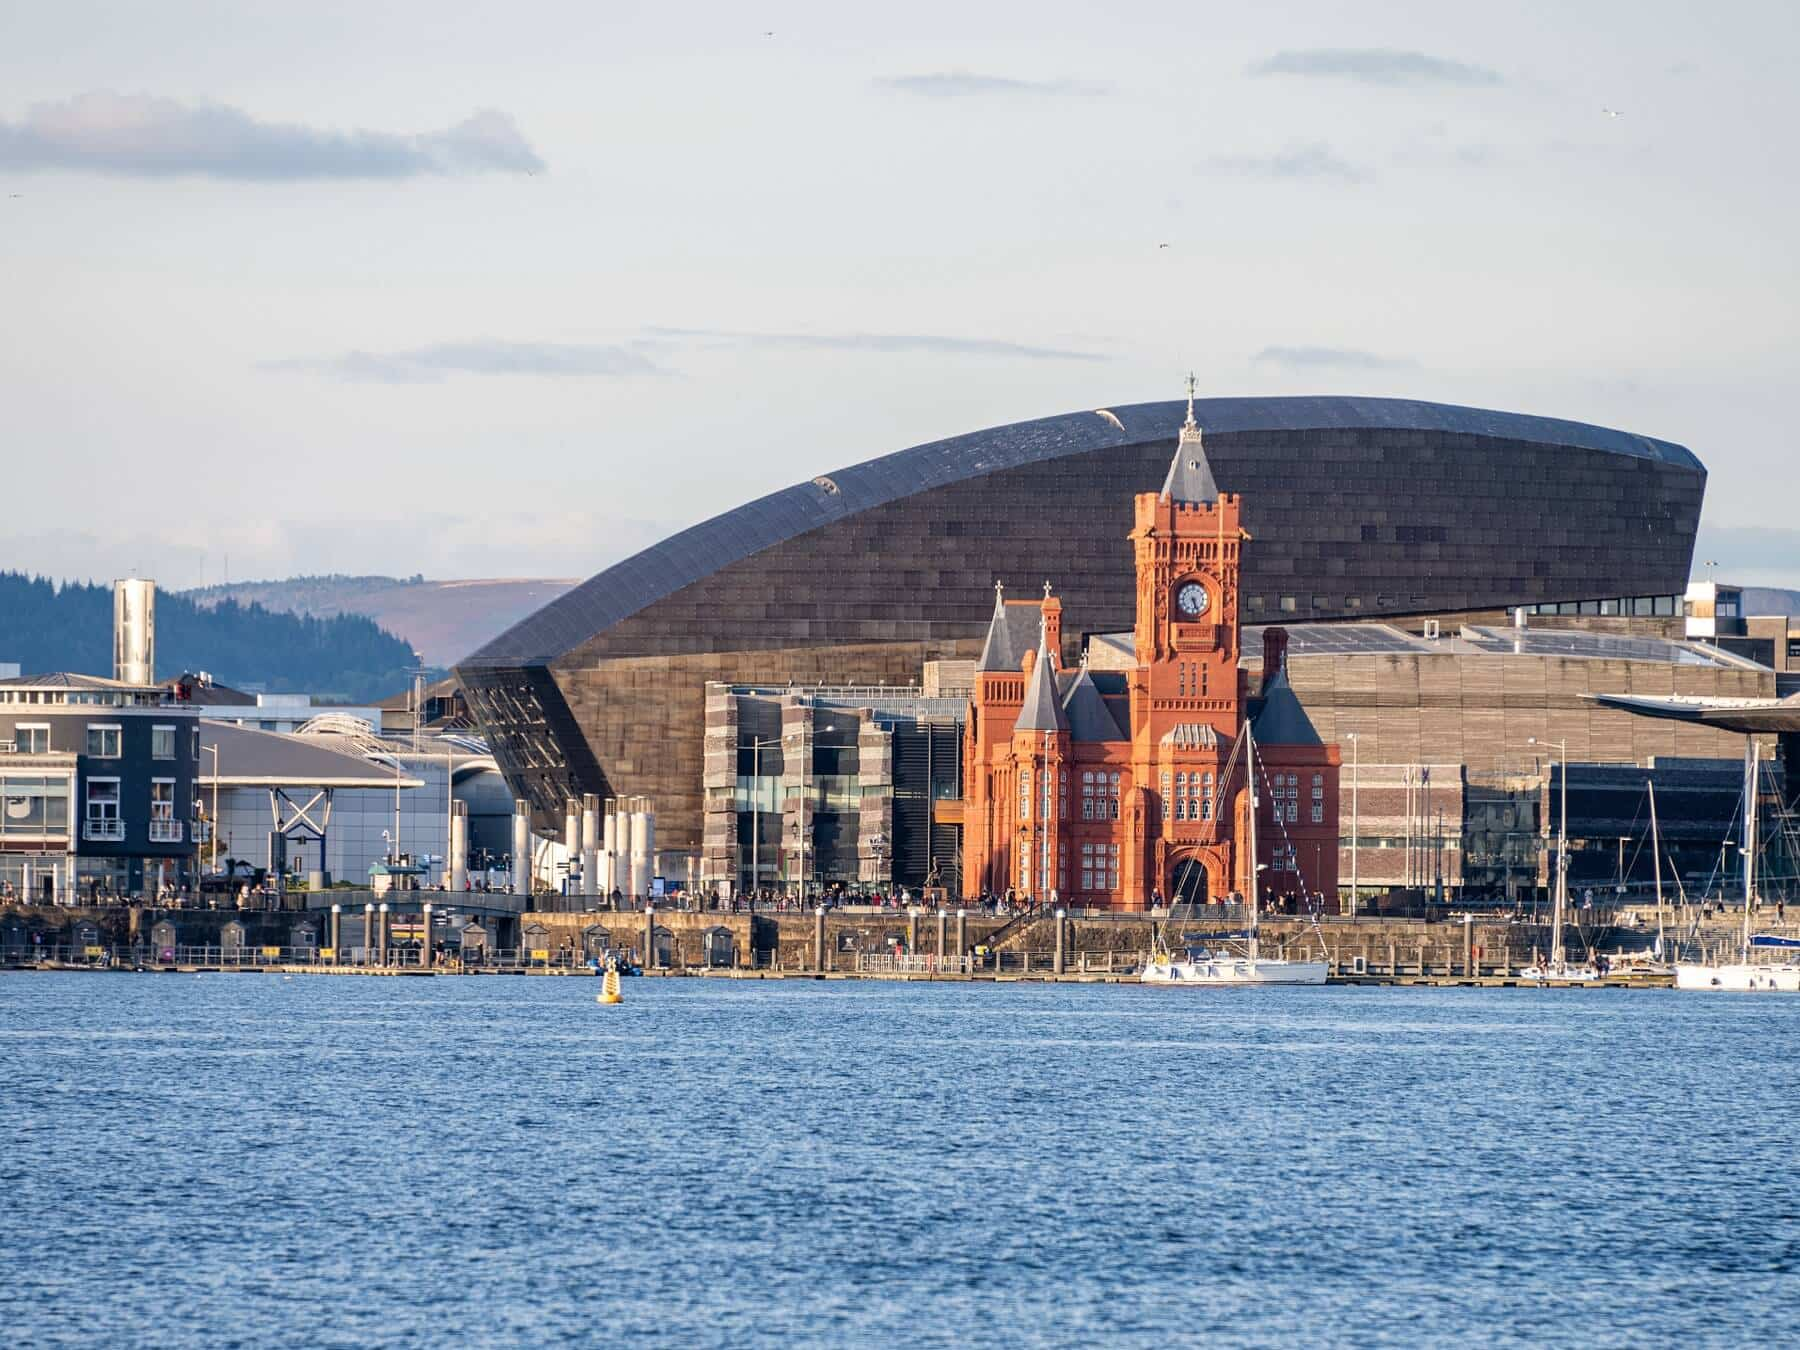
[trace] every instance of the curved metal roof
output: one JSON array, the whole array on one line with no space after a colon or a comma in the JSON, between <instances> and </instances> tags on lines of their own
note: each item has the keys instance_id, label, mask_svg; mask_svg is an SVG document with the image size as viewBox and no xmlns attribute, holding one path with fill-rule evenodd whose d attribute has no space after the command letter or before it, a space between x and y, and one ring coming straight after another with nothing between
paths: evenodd
<instances>
[{"instance_id":1,"label":"curved metal roof","mask_svg":"<svg viewBox=\"0 0 1800 1350\"><path fill-rule=\"evenodd\" d=\"M906 496L1006 469L1101 449L1174 441L1186 413L1184 400L1116 406L1108 416L1079 412L995 427L905 449L786 488L692 526L606 569L526 618L458 664L464 668L540 665L672 593L750 555L812 530ZM1564 420L1402 399L1313 396L1196 399L1195 417L1207 433L1301 432L1323 430L1403 430L1510 440L1601 451L1705 472L1698 459L1684 447L1652 438Z\"/></svg>"}]
</instances>

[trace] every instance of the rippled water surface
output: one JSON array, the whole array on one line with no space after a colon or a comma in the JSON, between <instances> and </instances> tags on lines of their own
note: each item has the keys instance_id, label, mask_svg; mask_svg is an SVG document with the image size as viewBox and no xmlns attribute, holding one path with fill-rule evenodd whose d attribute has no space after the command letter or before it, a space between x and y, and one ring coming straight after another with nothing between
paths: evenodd
<instances>
[{"instance_id":1,"label":"rippled water surface","mask_svg":"<svg viewBox=\"0 0 1800 1350\"><path fill-rule=\"evenodd\" d=\"M1800 1197L1792 1175L1800 1001L1642 991L1238 990L627 980L623 1007L599 1008L588 979L0 975L0 1323L12 1344L257 1345L598 1343L641 1334L688 1342L1151 1343L1209 1337L1244 1343L1791 1341L1800 1286Z\"/></svg>"}]
</instances>

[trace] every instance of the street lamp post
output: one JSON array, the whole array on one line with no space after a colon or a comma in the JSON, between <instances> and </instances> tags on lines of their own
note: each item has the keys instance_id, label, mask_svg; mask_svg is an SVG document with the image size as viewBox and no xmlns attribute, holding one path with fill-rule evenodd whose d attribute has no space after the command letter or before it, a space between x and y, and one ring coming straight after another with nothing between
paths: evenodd
<instances>
[{"instance_id":1,"label":"street lamp post","mask_svg":"<svg viewBox=\"0 0 1800 1350\"><path fill-rule=\"evenodd\" d=\"M1350 915L1356 917L1359 892L1359 856L1360 850L1358 796L1358 772L1359 734L1353 732L1348 734L1352 752L1352 811Z\"/></svg>"},{"instance_id":2,"label":"street lamp post","mask_svg":"<svg viewBox=\"0 0 1800 1350\"><path fill-rule=\"evenodd\" d=\"M1567 850L1567 794L1568 780L1567 737L1558 740L1561 774L1559 816L1557 838L1557 866L1556 885L1553 904L1553 927L1551 960L1553 968L1562 962L1562 925L1566 900ZM1537 737L1527 740L1530 745L1538 745Z\"/></svg>"},{"instance_id":3,"label":"street lamp post","mask_svg":"<svg viewBox=\"0 0 1800 1350\"><path fill-rule=\"evenodd\" d=\"M753 905L760 886L760 806L761 790L760 755L763 747L781 743L782 737L768 738L752 738L753 766L751 794L752 802L751 901Z\"/></svg>"},{"instance_id":4,"label":"street lamp post","mask_svg":"<svg viewBox=\"0 0 1800 1350\"><path fill-rule=\"evenodd\" d=\"M219 748L216 743L202 748L213 756L212 792L213 802L211 829L212 855L212 870L216 873L218 869L219 847L218 835L219 831L218 806L219 798Z\"/></svg>"},{"instance_id":5,"label":"street lamp post","mask_svg":"<svg viewBox=\"0 0 1800 1350\"><path fill-rule=\"evenodd\" d=\"M752 815L752 840L751 881L752 903L760 886L760 800L762 776L760 770L760 755L764 748L782 744L789 739L805 737L802 730L775 737L752 739L751 747L753 756ZM834 725L828 724L817 731L828 732L835 730Z\"/></svg>"}]
</instances>

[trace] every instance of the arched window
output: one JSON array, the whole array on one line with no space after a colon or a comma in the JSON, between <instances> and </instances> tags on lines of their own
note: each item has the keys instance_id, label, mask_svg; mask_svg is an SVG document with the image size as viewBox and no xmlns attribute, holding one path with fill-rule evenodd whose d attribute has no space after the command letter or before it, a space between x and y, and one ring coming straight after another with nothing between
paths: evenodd
<instances>
[{"instance_id":1,"label":"arched window","mask_svg":"<svg viewBox=\"0 0 1800 1350\"><path fill-rule=\"evenodd\" d=\"M1030 809L1030 769L1021 769L1019 783L1019 819L1023 821L1029 819Z\"/></svg>"},{"instance_id":2,"label":"arched window","mask_svg":"<svg viewBox=\"0 0 1800 1350\"><path fill-rule=\"evenodd\" d=\"M1203 777L1200 808L1201 806L1201 820L1212 820L1214 807L1214 774L1208 770Z\"/></svg>"},{"instance_id":3,"label":"arched window","mask_svg":"<svg viewBox=\"0 0 1800 1350\"><path fill-rule=\"evenodd\" d=\"M1120 774L1115 772L1110 775L1109 790L1109 819L1117 821L1120 817Z\"/></svg>"},{"instance_id":4,"label":"arched window","mask_svg":"<svg viewBox=\"0 0 1800 1350\"><path fill-rule=\"evenodd\" d=\"M1188 775L1184 772L1176 774L1176 819L1184 821L1188 819Z\"/></svg>"}]
</instances>

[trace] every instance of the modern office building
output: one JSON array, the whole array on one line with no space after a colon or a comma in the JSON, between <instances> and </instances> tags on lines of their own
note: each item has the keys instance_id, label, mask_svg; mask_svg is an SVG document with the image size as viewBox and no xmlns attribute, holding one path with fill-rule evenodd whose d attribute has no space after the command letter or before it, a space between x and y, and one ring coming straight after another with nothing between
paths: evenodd
<instances>
[{"instance_id":1,"label":"modern office building","mask_svg":"<svg viewBox=\"0 0 1800 1350\"><path fill-rule=\"evenodd\" d=\"M699 886L742 894L752 888L782 893L844 889L921 892L933 876L953 893L960 875L963 735L967 690L940 697L900 686L794 688L714 684L706 689L705 752L705 829Z\"/></svg>"},{"instance_id":2,"label":"modern office building","mask_svg":"<svg viewBox=\"0 0 1800 1350\"><path fill-rule=\"evenodd\" d=\"M197 764L197 712L174 702L159 686L62 672L0 680L0 894L67 902L79 895L140 896L191 884L194 858L194 786Z\"/></svg>"},{"instance_id":3,"label":"modern office building","mask_svg":"<svg viewBox=\"0 0 1800 1350\"><path fill-rule=\"evenodd\" d=\"M1130 622L1136 590L1131 554L1117 543L1132 528L1132 497L1162 484L1184 410L1179 402L1125 406L1013 424L912 448L816 477L681 532L596 576L508 630L457 666L471 709L515 793L530 800L548 829L570 796L647 794L658 802L660 838L669 852L697 851L703 836L701 733L708 681L876 686L912 681L925 660L973 660L986 634L995 582L1026 595L1054 576L1062 602L1096 631L1115 631ZM1195 408L1219 487L1245 499L1241 614L1246 623L1481 613L1498 623L1511 606L1660 598L1672 610L1685 590L1706 475L1695 456L1672 443L1578 423L1418 402L1351 398L1201 399ZM1062 657L1071 659L1085 630L1070 630Z\"/></svg>"}]
</instances>

